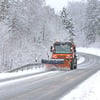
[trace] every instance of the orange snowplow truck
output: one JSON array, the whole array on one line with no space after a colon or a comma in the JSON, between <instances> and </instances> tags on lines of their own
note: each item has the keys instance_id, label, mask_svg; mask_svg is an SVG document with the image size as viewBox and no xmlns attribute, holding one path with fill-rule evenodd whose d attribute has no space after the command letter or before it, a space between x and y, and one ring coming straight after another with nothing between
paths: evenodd
<instances>
[{"instance_id":1,"label":"orange snowplow truck","mask_svg":"<svg viewBox=\"0 0 100 100\"><path fill-rule=\"evenodd\" d=\"M76 69L77 67L77 63L76 50L76 46L72 43L74 42L55 42L51 47L50 51L52 52L52 56L50 60L47 60L43 59L40 61L44 64L46 64L47 68L53 69L54 68L64 69L65 71L65 69L70 70Z\"/></svg>"}]
</instances>

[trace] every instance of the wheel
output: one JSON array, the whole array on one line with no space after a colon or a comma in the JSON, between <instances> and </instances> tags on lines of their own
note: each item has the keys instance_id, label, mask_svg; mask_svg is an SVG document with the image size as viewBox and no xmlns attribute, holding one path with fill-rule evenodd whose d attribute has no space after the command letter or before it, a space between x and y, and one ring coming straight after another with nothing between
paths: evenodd
<instances>
[{"instance_id":1,"label":"wheel","mask_svg":"<svg viewBox=\"0 0 100 100\"><path fill-rule=\"evenodd\" d=\"M72 60L70 67L71 70L75 69L74 68L74 64Z\"/></svg>"},{"instance_id":2,"label":"wheel","mask_svg":"<svg viewBox=\"0 0 100 100\"><path fill-rule=\"evenodd\" d=\"M74 58L74 69L77 69L77 58Z\"/></svg>"},{"instance_id":3,"label":"wheel","mask_svg":"<svg viewBox=\"0 0 100 100\"><path fill-rule=\"evenodd\" d=\"M77 69L77 65L76 66L75 64L74 69Z\"/></svg>"}]
</instances>

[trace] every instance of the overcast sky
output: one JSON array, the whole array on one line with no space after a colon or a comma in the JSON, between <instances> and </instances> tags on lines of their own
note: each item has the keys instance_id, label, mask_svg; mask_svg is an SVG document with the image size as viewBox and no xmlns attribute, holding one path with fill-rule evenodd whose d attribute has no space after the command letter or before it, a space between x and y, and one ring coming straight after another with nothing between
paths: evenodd
<instances>
[{"instance_id":1,"label":"overcast sky","mask_svg":"<svg viewBox=\"0 0 100 100\"><path fill-rule=\"evenodd\" d=\"M82 1L80 0L46 0L46 4L51 6L51 7L55 9L56 12L60 11L63 7L66 7L68 2L69 2ZM86 0L81 0L84 1Z\"/></svg>"}]
</instances>

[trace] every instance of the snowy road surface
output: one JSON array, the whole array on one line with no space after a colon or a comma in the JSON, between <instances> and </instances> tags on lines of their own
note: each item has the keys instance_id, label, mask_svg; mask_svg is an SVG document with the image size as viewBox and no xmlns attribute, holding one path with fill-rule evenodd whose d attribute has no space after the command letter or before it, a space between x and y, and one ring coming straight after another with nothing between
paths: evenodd
<instances>
[{"instance_id":1,"label":"snowy road surface","mask_svg":"<svg viewBox=\"0 0 100 100\"><path fill-rule=\"evenodd\" d=\"M62 100L100 100L100 71L98 71L98 72L87 80L83 82L83 83L78 86L73 90L61 99Z\"/></svg>"},{"instance_id":2,"label":"snowy road surface","mask_svg":"<svg viewBox=\"0 0 100 100\"><path fill-rule=\"evenodd\" d=\"M13 82L9 84L9 83L4 85L0 85L0 100L58 100L66 94L68 93L78 85L81 83L93 74L97 72L100 68L99 67L100 63L100 59L99 57L87 54L81 54L86 60L85 59L84 63L78 65L78 69L77 70L69 71L55 71L41 76L28 78L28 79L17 81L19 82Z\"/></svg>"}]
</instances>

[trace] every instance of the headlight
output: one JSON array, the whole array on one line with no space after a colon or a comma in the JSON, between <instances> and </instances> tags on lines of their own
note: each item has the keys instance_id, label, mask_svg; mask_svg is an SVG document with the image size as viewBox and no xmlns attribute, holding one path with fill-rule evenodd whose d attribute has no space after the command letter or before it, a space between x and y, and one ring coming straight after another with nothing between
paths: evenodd
<instances>
[{"instance_id":1,"label":"headlight","mask_svg":"<svg viewBox=\"0 0 100 100\"><path fill-rule=\"evenodd\" d=\"M52 58L55 59L57 58L57 55L53 55Z\"/></svg>"}]
</instances>

